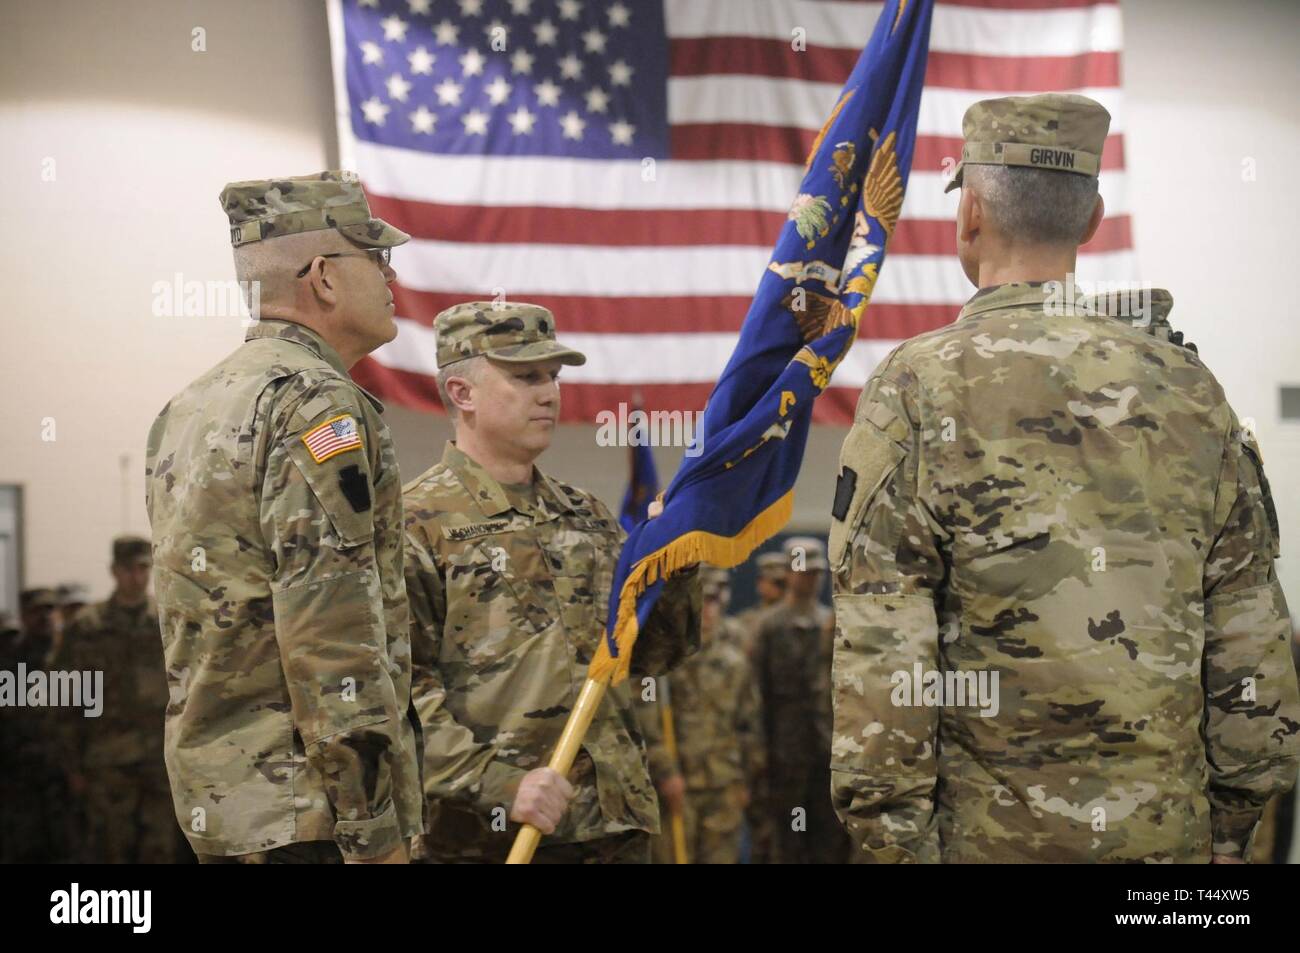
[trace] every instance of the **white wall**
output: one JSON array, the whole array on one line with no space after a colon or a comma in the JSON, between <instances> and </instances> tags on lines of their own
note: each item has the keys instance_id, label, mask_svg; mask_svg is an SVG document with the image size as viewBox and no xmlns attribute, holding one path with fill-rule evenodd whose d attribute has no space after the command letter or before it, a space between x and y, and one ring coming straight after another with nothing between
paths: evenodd
<instances>
[{"instance_id":1,"label":"white wall","mask_svg":"<svg viewBox=\"0 0 1300 953\"><path fill-rule=\"evenodd\" d=\"M0 277L7 294L0 362L0 396L6 409L0 482L20 482L26 487L26 584L86 581L96 597L107 594L110 538L123 530L147 533L143 491L143 445L150 422L170 395L236 345L243 335L236 319L152 317L152 286L177 272L198 280L232 278L228 234L217 196L226 181L320 170L333 161L332 98L324 11L314 3L77 2L48 0L7 5L0 14L0 216ZM191 52L191 29L206 27L207 53ZM55 441L42 441L43 420L54 419ZM42 181L45 159L54 159L55 181Z\"/></svg>"}]
</instances>

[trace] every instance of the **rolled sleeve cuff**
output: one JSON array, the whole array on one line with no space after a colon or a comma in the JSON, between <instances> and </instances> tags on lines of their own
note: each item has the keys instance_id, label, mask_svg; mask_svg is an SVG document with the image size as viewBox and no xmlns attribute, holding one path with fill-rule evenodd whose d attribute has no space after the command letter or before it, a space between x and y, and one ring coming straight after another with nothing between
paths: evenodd
<instances>
[{"instance_id":1,"label":"rolled sleeve cuff","mask_svg":"<svg viewBox=\"0 0 1300 953\"><path fill-rule=\"evenodd\" d=\"M355 821L339 820L334 827L334 840L346 860L366 860L388 853L400 844L404 839L395 807L391 801L381 813L373 817Z\"/></svg>"},{"instance_id":2,"label":"rolled sleeve cuff","mask_svg":"<svg viewBox=\"0 0 1300 953\"><path fill-rule=\"evenodd\" d=\"M482 813L490 814L495 807L505 807L508 816L512 807L521 780L528 772L523 769L494 760L483 773L480 783L476 805Z\"/></svg>"}]
</instances>

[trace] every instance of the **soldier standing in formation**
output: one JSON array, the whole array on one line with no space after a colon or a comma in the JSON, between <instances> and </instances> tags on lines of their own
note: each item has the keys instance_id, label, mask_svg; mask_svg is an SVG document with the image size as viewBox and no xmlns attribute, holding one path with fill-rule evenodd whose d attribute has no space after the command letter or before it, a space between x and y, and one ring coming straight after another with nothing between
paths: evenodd
<instances>
[{"instance_id":1,"label":"soldier standing in formation","mask_svg":"<svg viewBox=\"0 0 1300 953\"><path fill-rule=\"evenodd\" d=\"M861 857L884 862L1241 861L1267 799L1294 783L1300 746L1300 702L1288 647L1289 617L1273 564L1278 552L1277 522L1253 436L1242 427L1214 377L1191 348L1062 299L1079 247L1094 235L1104 212L1096 181L1110 115L1085 96L1053 94L983 101L966 111L963 154L951 187L962 187L957 220L959 258L976 291L954 324L903 343L879 366L865 387L841 455L830 548L836 611L834 800ZM917 669L930 691L911 690Z\"/></svg>"},{"instance_id":2,"label":"soldier standing in formation","mask_svg":"<svg viewBox=\"0 0 1300 953\"><path fill-rule=\"evenodd\" d=\"M79 801L83 821L73 833L73 853L89 863L176 863L190 855L175 820L164 761L162 728L169 693L161 648L157 610L148 592L152 560L149 540L125 535L113 541L111 570L116 585L109 599L87 606L65 626L65 668L75 671L103 672L102 712L98 718L87 719L79 709L67 713L67 761L70 790Z\"/></svg>"},{"instance_id":3,"label":"soldier standing in formation","mask_svg":"<svg viewBox=\"0 0 1300 953\"><path fill-rule=\"evenodd\" d=\"M733 623L727 627L737 645L751 658L762 617L765 612L781 602L785 595L787 561L782 552L765 552L756 558L757 571L756 588L758 600L755 604L743 610L729 620Z\"/></svg>"},{"instance_id":4,"label":"soldier standing in formation","mask_svg":"<svg viewBox=\"0 0 1300 953\"><path fill-rule=\"evenodd\" d=\"M347 370L364 355L395 337L389 254L409 236L372 216L354 175L326 171L315 176L229 184L220 198L230 220L237 277L260 287L261 319L236 351L169 401L149 434L146 475L147 505L153 530L154 576L170 694L164 747L177 816L201 862L406 862L408 840L422 828L416 733L410 710L410 645L403 569L401 493L396 457L379 403L352 382Z\"/></svg>"},{"instance_id":5,"label":"soldier standing in formation","mask_svg":"<svg viewBox=\"0 0 1300 953\"><path fill-rule=\"evenodd\" d=\"M728 571L710 566L702 571L701 648L668 677L677 758L671 758L664 743L661 711L657 703L644 703L637 709L647 737L653 774L661 794L661 807L669 807L665 789L682 788L680 808L684 818L688 860L695 864L734 864L740 861L743 824L756 785L764 775L759 698L750 661L737 643L736 619L724 616L730 595ZM676 863L666 810L654 846L656 863Z\"/></svg>"},{"instance_id":6,"label":"soldier standing in formation","mask_svg":"<svg viewBox=\"0 0 1300 953\"><path fill-rule=\"evenodd\" d=\"M415 669L414 697L424 732L424 785L431 817L418 857L433 863L504 861L520 824L534 824L544 835L534 863L648 863L650 835L658 831L658 808L630 695L635 679L607 691L568 778L546 767L605 630L614 568L625 534L607 508L589 493L555 480L533 465L552 440L560 408L559 369L586 359L555 341L555 319L545 308L521 303L472 302L450 308L436 318L438 384L456 431L440 462L406 487L407 572ZM699 582L693 569L670 579L634 646L633 673L658 674L678 663L699 641Z\"/></svg>"},{"instance_id":7,"label":"soldier standing in formation","mask_svg":"<svg viewBox=\"0 0 1300 953\"><path fill-rule=\"evenodd\" d=\"M843 863L848 857L846 836L834 814L830 799L831 708L830 704L832 612L818 600L828 566L822 541L812 537L790 537L785 541L786 593L784 600L763 614L755 644L753 663L760 692L766 749L766 777L762 788L764 799L754 831L755 859L771 863Z\"/></svg>"},{"instance_id":8,"label":"soldier standing in formation","mask_svg":"<svg viewBox=\"0 0 1300 953\"><path fill-rule=\"evenodd\" d=\"M68 838L72 828L69 806L68 778L61 740L70 711L80 717L81 709L63 710L46 706L6 710L0 717L0 808L0 863L43 863L68 859L71 849ZM19 593L20 628L5 631L0 649L0 669L18 674L20 663L29 671L52 671L62 666L64 640L62 608L54 588L34 587Z\"/></svg>"}]
</instances>

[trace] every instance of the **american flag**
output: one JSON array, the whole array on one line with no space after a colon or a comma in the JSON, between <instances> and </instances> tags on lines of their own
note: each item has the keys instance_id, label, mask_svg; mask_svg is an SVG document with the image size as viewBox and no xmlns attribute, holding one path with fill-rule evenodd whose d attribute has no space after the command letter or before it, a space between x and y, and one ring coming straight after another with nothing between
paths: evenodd
<instances>
[{"instance_id":1,"label":"american flag","mask_svg":"<svg viewBox=\"0 0 1300 953\"><path fill-rule=\"evenodd\" d=\"M316 463L320 463L329 458L349 450L360 448L362 444L355 419L349 415L343 415L324 422L303 435L302 439Z\"/></svg>"},{"instance_id":2,"label":"american flag","mask_svg":"<svg viewBox=\"0 0 1300 953\"><path fill-rule=\"evenodd\" d=\"M883 4L848 0L330 0L341 165L359 172L374 213L414 236L394 253L399 337L353 368L356 380L383 398L418 409L438 409L433 318L455 302L499 298L543 304L556 314L561 339L589 355L587 365L564 369L563 420L589 421L635 396L645 410L699 410L733 350L743 318L802 177L806 155L875 23ZM1136 278L1123 160L1124 115L1120 85L1121 18L1117 0L948 0L935 7L911 184L859 339L816 406L816 422L847 424L870 371L900 340L951 322L972 292L956 260L954 218L959 192L942 193L961 146L961 118L972 101L1004 95L1071 90L1099 100L1113 116L1100 180L1108 218L1078 260L1080 280L1129 281Z\"/></svg>"}]
</instances>

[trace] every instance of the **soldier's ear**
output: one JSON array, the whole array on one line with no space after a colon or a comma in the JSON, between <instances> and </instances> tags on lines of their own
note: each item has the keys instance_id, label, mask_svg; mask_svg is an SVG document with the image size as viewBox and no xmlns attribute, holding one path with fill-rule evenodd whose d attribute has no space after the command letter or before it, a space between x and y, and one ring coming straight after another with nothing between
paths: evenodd
<instances>
[{"instance_id":1,"label":"soldier's ear","mask_svg":"<svg viewBox=\"0 0 1300 953\"><path fill-rule=\"evenodd\" d=\"M473 412L475 408L472 392L472 384L468 379L460 377L451 377L447 379L446 389L448 398L459 413Z\"/></svg>"},{"instance_id":2,"label":"soldier's ear","mask_svg":"<svg viewBox=\"0 0 1300 953\"><path fill-rule=\"evenodd\" d=\"M968 244L977 236L983 224L983 213L982 204L977 193L972 189L964 185L961 189L957 220L959 241Z\"/></svg>"},{"instance_id":3,"label":"soldier's ear","mask_svg":"<svg viewBox=\"0 0 1300 953\"><path fill-rule=\"evenodd\" d=\"M1094 236L1098 229L1104 217L1105 211L1103 198L1099 193L1096 199L1096 203L1081 239L1079 243L1081 245L1088 243Z\"/></svg>"},{"instance_id":4,"label":"soldier's ear","mask_svg":"<svg viewBox=\"0 0 1300 953\"><path fill-rule=\"evenodd\" d=\"M313 260L309 271L304 280L308 282L314 296L323 304L334 306L338 303L338 283L339 271L331 265L332 260L319 256Z\"/></svg>"}]
</instances>

